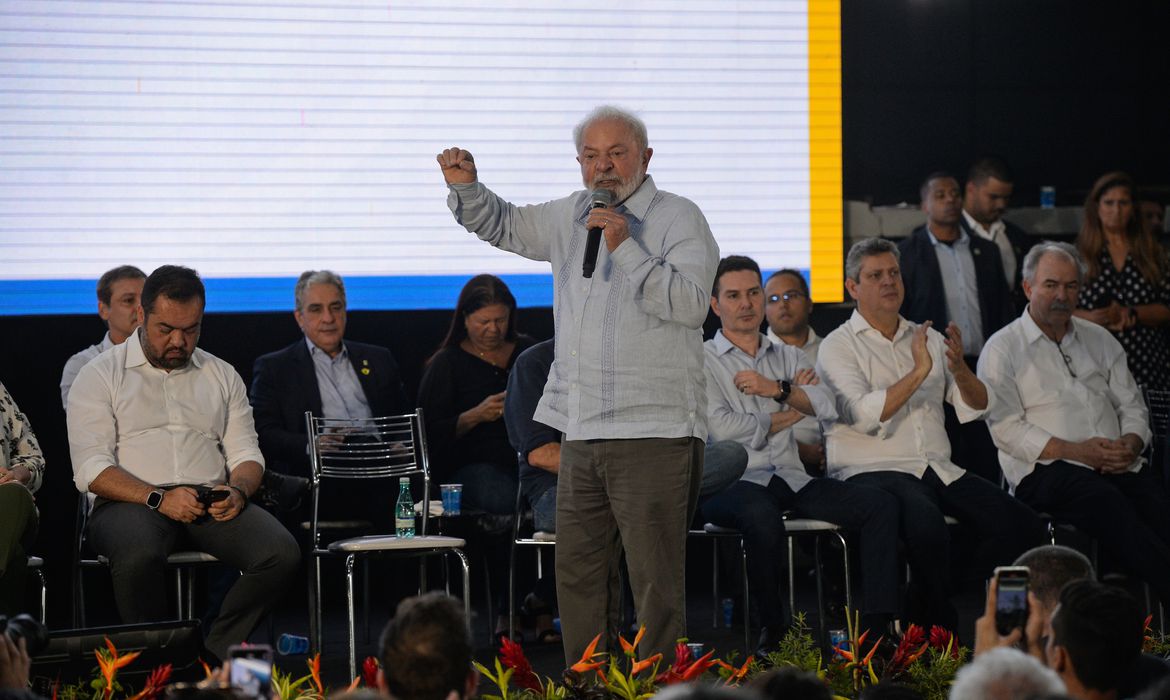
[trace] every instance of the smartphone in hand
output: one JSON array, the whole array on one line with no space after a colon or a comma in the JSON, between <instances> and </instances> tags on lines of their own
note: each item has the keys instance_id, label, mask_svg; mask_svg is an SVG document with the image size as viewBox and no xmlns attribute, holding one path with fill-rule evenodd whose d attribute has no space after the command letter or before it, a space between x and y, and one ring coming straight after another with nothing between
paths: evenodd
<instances>
[{"instance_id":1,"label":"smartphone in hand","mask_svg":"<svg viewBox=\"0 0 1170 700\"><path fill-rule=\"evenodd\" d=\"M1030 572L1027 567L1007 566L994 569L997 584L996 612L995 617L997 632L1002 636L1008 635L1016 628L1024 629L1028 618L1028 597Z\"/></svg>"}]
</instances>

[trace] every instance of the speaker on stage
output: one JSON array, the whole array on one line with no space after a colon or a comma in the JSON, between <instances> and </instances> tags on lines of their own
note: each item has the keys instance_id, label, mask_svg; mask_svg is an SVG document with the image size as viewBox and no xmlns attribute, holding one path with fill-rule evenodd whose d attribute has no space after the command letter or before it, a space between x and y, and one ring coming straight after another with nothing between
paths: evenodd
<instances>
[{"instance_id":1,"label":"speaker on stage","mask_svg":"<svg viewBox=\"0 0 1170 700\"><path fill-rule=\"evenodd\" d=\"M47 648L32 659L31 675L34 689L44 697L52 697L51 689L57 682L66 685L89 680L99 675L94 650L106 647L106 637L112 642L120 655L140 651L140 657L118 671L118 679L124 686L131 685L140 690L147 676L158 666L169 663L173 665L172 681L199 680L205 675L199 660L204 651L199 621L186 620L78 629L51 631Z\"/></svg>"}]
</instances>

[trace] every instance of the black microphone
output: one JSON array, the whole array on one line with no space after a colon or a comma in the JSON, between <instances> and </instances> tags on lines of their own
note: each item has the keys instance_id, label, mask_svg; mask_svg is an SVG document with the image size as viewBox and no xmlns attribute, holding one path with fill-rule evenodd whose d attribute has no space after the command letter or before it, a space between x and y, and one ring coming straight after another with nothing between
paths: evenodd
<instances>
[{"instance_id":1,"label":"black microphone","mask_svg":"<svg viewBox=\"0 0 1170 700\"><path fill-rule=\"evenodd\" d=\"M584 278L591 278L595 269L602 232L601 227L593 227L588 231L582 269ZM613 191L606 189L597 189L591 192L591 209L606 208L612 203L615 196Z\"/></svg>"}]
</instances>

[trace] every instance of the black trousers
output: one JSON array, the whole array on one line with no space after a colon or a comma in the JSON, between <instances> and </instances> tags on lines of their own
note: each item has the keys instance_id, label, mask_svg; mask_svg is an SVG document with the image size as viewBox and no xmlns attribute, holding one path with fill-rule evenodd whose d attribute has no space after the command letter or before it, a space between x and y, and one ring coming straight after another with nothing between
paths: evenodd
<instances>
[{"instance_id":1,"label":"black trousers","mask_svg":"<svg viewBox=\"0 0 1170 700\"><path fill-rule=\"evenodd\" d=\"M181 523L138 503L104 502L95 508L89 519L89 536L94 549L109 559L115 597L119 613L124 623L130 624L170 619L166 597L166 558L169 553L190 547L212 554L226 564L240 570L242 575L231 588L208 635L206 647L221 659L226 659L229 646L245 641L253 629L276 604L299 568L301 550L292 536L270 513L251 505L230 521L205 520L195 523Z\"/></svg>"},{"instance_id":2,"label":"black trousers","mask_svg":"<svg viewBox=\"0 0 1170 700\"><path fill-rule=\"evenodd\" d=\"M1044 511L1094 537L1131 573L1146 581L1162 601L1170 603L1170 495L1155 475L1142 472L1104 475L1085 467L1062 461L1036 466L1032 473L1023 479L1016 489L1016 496L1037 510Z\"/></svg>"},{"instance_id":3,"label":"black trousers","mask_svg":"<svg viewBox=\"0 0 1170 700\"><path fill-rule=\"evenodd\" d=\"M880 489L894 495L900 504L901 523L900 532L913 578L906 608L906 620L928 627L936 624L951 630L957 630L957 612L951 600L953 589L951 570L951 534L943 517L949 515L974 531L978 541L972 560L977 572L986 577L996 565L1011 563L1020 553L1043 542L1045 530L1042 522L1030 508L985 479L968 473L949 484L944 484L932 468L928 468L921 478L900 471L875 471L856 475L847 481Z\"/></svg>"},{"instance_id":4,"label":"black trousers","mask_svg":"<svg viewBox=\"0 0 1170 700\"><path fill-rule=\"evenodd\" d=\"M815 478L795 493L781 478L772 477L767 487L741 480L704 502L701 507L705 519L715 524L740 530L743 534L747 557L749 586L760 613L761 625L775 632L785 630L790 623L780 596L782 575L787 561L783 515L789 509L800 517L830 521L859 534L864 592L864 612L897 616L899 575L896 555L899 517L899 507L895 498L876 488L824 478Z\"/></svg>"}]
</instances>

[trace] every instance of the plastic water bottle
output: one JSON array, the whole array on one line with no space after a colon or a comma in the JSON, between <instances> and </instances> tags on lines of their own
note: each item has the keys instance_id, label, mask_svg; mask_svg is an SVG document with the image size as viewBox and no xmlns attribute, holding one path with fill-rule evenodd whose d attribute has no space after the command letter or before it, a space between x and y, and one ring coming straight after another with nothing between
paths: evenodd
<instances>
[{"instance_id":1,"label":"plastic water bottle","mask_svg":"<svg viewBox=\"0 0 1170 700\"><path fill-rule=\"evenodd\" d=\"M415 534L415 521L413 499L411 494L409 477L400 477L399 492L395 508L395 525L397 538L413 538Z\"/></svg>"}]
</instances>

